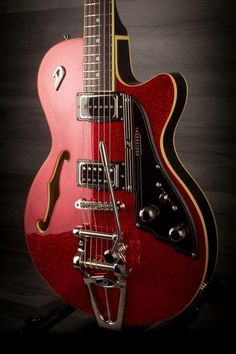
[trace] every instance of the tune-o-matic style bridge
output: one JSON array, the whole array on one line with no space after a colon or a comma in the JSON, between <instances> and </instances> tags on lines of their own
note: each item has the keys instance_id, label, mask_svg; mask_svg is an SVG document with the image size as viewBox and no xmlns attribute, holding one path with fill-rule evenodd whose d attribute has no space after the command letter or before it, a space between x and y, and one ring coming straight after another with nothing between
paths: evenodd
<instances>
[{"instance_id":1,"label":"tune-o-matic style bridge","mask_svg":"<svg viewBox=\"0 0 236 354\"><path fill-rule=\"evenodd\" d=\"M123 120L123 106L124 94L120 93L101 93L97 94L93 93L77 93L77 119L85 121L98 122L103 122L116 121Z\"/></svg>"},{"instance_id":2,"label":"tune-o-matic style bridge","mask_svg":"<svg viewBox=\"0 0 236 354\"><path fill-rule=\"evenodd\" d=\"M78 186L90 188L95 189L108 189L108 183L106 175L103 164L99 162L82 160L84 161L77 161L77 182ZM112 188L116 189L120 189L125 188L125 168L124 164L120 163L110 163L109 166L109 170L112 186Z\"/></svg>"},{"instance_id":3,"label":"tune-o-matic style bridge","mask_svg":"<svg viewBox=\"0 0 236 354\"><path fill-rule=\"evenodd\" d=\"M86 210L107 211L112 212L113 210L113 206L111 202L101 201L88 200L84 199L80 199L75 202L75 207L78 209ZM117 201L116 206L118 210L123 209L125 208L125 204L120 202L121 201Z\"/></svg>"}]
</instances>

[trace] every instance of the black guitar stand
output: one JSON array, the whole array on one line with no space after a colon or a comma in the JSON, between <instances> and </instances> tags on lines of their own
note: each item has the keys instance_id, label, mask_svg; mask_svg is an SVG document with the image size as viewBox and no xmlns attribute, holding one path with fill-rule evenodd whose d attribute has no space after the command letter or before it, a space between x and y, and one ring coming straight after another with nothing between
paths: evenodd
<instances>
[{"instance_id":1,"label":"black guitar stand","mask_svg":"<svg viewBox=\"0 0 236 354\"><path fill-rule=\"evenodd\" d=\"M74 312L76 309L61 299L57 299L45 305L24 320L24 325L21 329L19 334L26 335L46 334L51 328Z\"/></svg>"},{"instance_id":2,"label":"black guitar stand","mask_svg":"<svg viewBox=\"0 0 236 354\"><path fill-rule=\"evenodd\" d=\"M77 310L74 307L65 302L61 299L57 299L42 307L33 314L27 317L24 321L24 326L20 329L20 334L25 336L30 335L47 334L50 329ZM215 279L206 285L202 290L192 305L180 315L177 318L166 321L159 324L154 324L147 327L137 328L140 334L140 330L144 334L153 334L158 332L159 334L164 335L171 332L177 333L187 328L187 326L191 324L199 314L201 306L205 300L211 302L210 299L215 292L216 283ZM123 332L135 331L135 327L124 327ZM103 329L102 331L108 331Z\"/></svg>"}]
</instances>

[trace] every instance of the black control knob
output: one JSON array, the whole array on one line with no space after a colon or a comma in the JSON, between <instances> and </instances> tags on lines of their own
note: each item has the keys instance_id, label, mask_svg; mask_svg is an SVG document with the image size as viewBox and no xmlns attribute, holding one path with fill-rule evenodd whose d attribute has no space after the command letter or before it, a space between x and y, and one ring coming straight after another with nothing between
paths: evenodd
<instances>
[{"instance_id":1,"label":"black control knob","mask_svg":"<svg viewBox=\"0 0 236 354\"><path fill-rule=\"evenodd\" d=\"M187 228L185 227L186 226L181 224L174 227L169 230L169 238L174 242L179 242L183 240L186 237L187 233Z\"/></svg>"},{"instance_id":2,"label":"black control knob","mask_svg":"<svg viewBox=\"0 0 236 354\"><path fill-rule=\"evenodd\" d=\"M144 207L141 211L140 209L139 215L140 219L144 222L150 222L154 220L159 216L160 212L159 208L156 206L147 206L149 207Z\"/></svg>"}]
</instances>

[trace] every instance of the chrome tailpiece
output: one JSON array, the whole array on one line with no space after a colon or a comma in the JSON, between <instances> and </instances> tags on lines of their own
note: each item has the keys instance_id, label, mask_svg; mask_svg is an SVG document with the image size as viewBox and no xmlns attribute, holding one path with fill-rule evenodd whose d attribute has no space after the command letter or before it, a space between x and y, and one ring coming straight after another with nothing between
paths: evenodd
<instances>
[{"instance_id":1,"label":"chrome tailpiece","mask_svg":"<svg viewBox=\"0 0 236 354\"><path fill-rule=\"evenodd\" d=\"M116 230L112 233L106 233L102 231L87 229L86 225L74 228L73 233L78 239L79 247L77 253L73 259L73 265L83 273L84 281L88 288L95 316L100 327L116 330L120 330L122 326L125 305L126 289L126 278L129 274L126 268L126 257L125 255L127 247L122 241L122 235L118 211L124 208L121 202L116 202L113 189L112 181L109 170L108 156L104 142L100 142L99 147L102 163L105 174L111 201L103 205L97 203L91 202L84 204L85 201L81 200L77 201L76 208L101 209L113 211ZM100 270L100 274L96 275Z\"/></svg>"},{"instance_id":2,"label":"chrome tailpiece","mask_svg":"<svg viewBox=\"0 0 236 354\"><path fill-rule=\"evenodd\" d=\"M116 330L120 330L122 326L124 309L125 308L126 286L126 280L119 275L117 275L117 279L118 280L114 281L103 276L91 276L87 273L84 277L85 284L87 285L91 299L91 301L97 322L100 327L110 329ZM119 301L116 320L112 320L112 317L109 300L109 292L115 289L119 289ZM94 293L94 287L96 286L102 288L104 291L105 300L106 308L106 317L100 313L99 306L97 302L96 297Z\"/></svg>"}]
</instances>

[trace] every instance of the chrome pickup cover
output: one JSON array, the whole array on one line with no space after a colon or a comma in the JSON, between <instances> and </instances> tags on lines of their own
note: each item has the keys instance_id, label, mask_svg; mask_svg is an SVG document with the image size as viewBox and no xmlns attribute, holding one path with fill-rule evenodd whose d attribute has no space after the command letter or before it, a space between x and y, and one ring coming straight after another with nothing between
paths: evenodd
<instances>
[{"instance_id":1,"label":"chrome pickup cover","mask_svg":"<svg viewBox=\"0 0 236 354\"><path fill-rule=\"evenodd\" d=\"M124 112L123 105L124 95L121 93L101 93L97 94L87 93L77 93L77 120L96 122L116 121L123 120L123 110Z\"/></svg>"},{"instance_id":2,"label":"chrome pickup cover","mask_svg":"<svg viewBox=\"0 0 236 354\"><path fill-rule=\"evenodd\" d=\"M84 160L82 161L77 161L77 182L78 186L81 186L94 189L99 189L99 190L108 188L106 175L104 169L103 164L99 162L89 161ZM109 164L109 168L112 185L113 189L121 189L125 187L125 168L124 164L120 163L113 163Z\"/></svg>"},{"instance_id":3,"label":"chrome pickup cover","mask_svg":"<svg viewBox=\"0 0 236 354\"><path fill-rule=\"evenodd\" d=\"M100 201L95 201L89 200L89 201L84 199L80 199L76 201L75 206L78 209L94 210L105 211L113 211L113 207L112 203L108 202Z\"/></svg>"}]
</instances>

